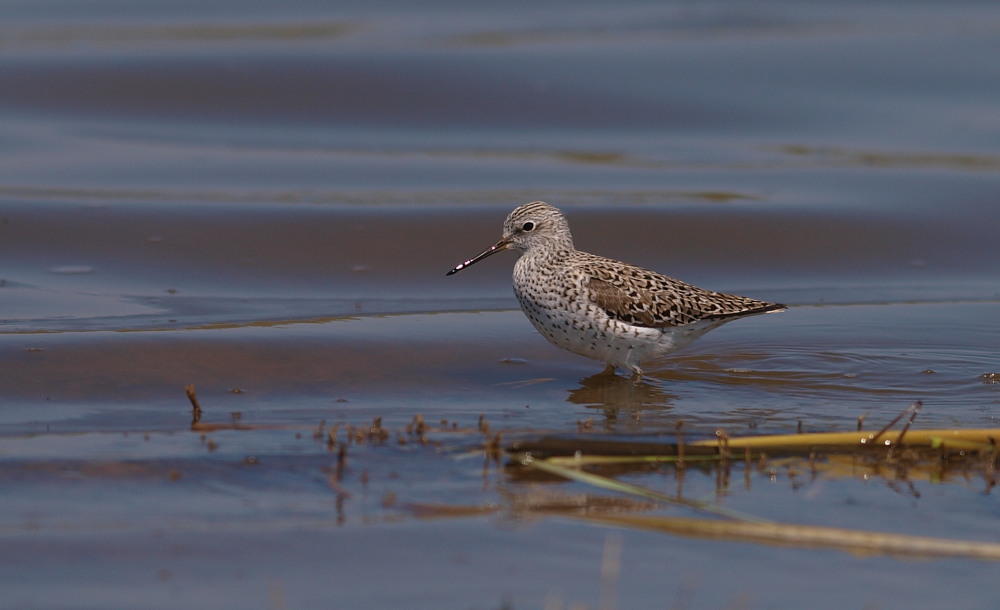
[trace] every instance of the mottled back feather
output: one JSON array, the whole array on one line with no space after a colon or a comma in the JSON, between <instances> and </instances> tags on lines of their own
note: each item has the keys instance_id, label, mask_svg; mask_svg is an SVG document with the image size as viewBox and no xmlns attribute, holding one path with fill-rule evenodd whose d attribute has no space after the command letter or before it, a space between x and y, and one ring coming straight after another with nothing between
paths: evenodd
<instances>
[{"instance_id":1,"label":"mottled back feather","mask_svg":"<svg viewBox=\"0 0 1000 610\"><path fill-rule=\"evenodd\" d=\"M613 318L637 326L660 328L683 325L703 320L713 320L783 310L784 306L740 296L705 290L679 280L648 270L580 252L579 256L580 268L589 278L586 283L590 300Z\"/></svg>"}]
</instances>

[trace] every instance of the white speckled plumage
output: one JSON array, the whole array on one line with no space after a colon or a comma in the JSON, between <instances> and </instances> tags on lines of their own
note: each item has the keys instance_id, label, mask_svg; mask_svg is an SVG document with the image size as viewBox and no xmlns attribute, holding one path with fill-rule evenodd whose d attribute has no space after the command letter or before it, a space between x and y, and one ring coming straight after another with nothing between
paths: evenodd
<instances>
[{"instance_id":1,"label":"white speckled plumage","mask_svg":"<svg viewBox=\"0 0 1000 610\"><path fill-rule=\"evenodd\" d=\"M502 239L485 251L451 270L450 275L503 249L514 249L522 254L514 266L513 279L514 291L524 312L538 331L553 344L574 353L605 362L610 366L630 370L637 376L642 374L642 363L660 358L689 344L703 334L737 317L784 310L786 306L744 297L705 290L664 275L622 262L575 250L567 220L558 209L538 200L518 207L505 220Z\"/></svg>"}]
</instances>

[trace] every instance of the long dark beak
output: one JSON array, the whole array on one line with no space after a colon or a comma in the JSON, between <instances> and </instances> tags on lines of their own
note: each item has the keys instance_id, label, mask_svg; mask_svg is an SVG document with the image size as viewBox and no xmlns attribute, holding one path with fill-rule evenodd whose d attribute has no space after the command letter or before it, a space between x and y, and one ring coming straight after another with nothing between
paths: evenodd
<instances>
[{"instance_id":1,"label":"long dark beak","mask_svg":"<svg viewBox=\"0 0 1000 610\"><path fill-rule=\"evenodd\" d=\"M488 257L497 252L507 249L511 242L506 239L500 239L497 243L471 259L464 262L458 265L447 273L446 275L451 275L456 273L475 263Z\"/></svg>"}]
</instances>

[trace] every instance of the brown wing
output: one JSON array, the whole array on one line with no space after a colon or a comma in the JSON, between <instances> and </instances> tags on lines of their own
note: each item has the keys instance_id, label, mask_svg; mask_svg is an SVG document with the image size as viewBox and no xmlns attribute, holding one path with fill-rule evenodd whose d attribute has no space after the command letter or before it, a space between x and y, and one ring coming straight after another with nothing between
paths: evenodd
<instances>
[{"instance_id":1,"label":"brown wing","mask_svg":"<svg viewBox=\"0 0 1000 610\"><path fill-rule=\"evenodd\" d=\"M588 283L589 293L591 300L611 317L622 321L641 326L652 327L656 326L656 319L650 311L639 306L639 300L629 294L621 288L601 279L591 277Z\"/></svg>"},{"instance_id":2,"label":"brown wing","mask_svg":"<svg viewBox=\"0 0 1000 610\"><path fill-rule=\"evenodd\" d=\"M756 300L740 296L708 291L655 272L611 261L602 261L596 258L585 267L589 278L586 283L591 301L613 318L633 325L656 328L683 325L703 320L711 320L749 315L784 309L783 305Z\"/></svg>"}]
</instances>

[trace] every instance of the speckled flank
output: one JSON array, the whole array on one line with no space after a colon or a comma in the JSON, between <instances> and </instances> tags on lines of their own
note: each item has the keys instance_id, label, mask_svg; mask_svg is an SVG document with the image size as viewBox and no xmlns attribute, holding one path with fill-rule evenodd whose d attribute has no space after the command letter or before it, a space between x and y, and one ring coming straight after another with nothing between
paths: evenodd
<instances>
[{"instance_id":1,"label":"speckled flank","mask_svg":"<svg viewBox=\"0 0 1000 610\"><path fill-rule=\"evenodd\" d=\"M656 359L687 345L703 334L737 317L784 310L783 305L705 290L655 272L617 261L578 251L574 248L568 223L559 209L538 201L519 206L505 220L502 239L485 252L455 268L452 273L508 247L523 253L515 265L513 275L514 292L524 312L537 330L553 344L570 351L642 375L641 364Z\"/></svg>"}]
</instances>

